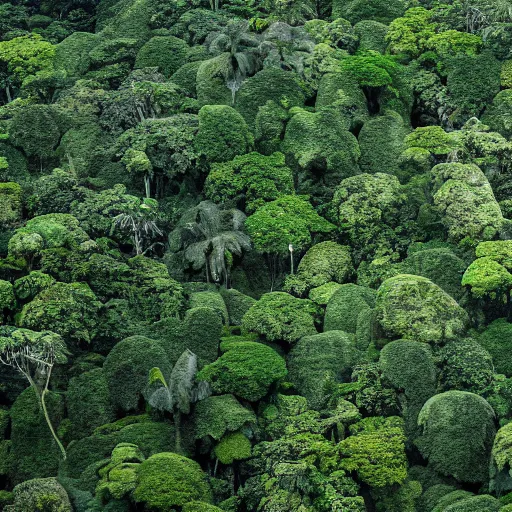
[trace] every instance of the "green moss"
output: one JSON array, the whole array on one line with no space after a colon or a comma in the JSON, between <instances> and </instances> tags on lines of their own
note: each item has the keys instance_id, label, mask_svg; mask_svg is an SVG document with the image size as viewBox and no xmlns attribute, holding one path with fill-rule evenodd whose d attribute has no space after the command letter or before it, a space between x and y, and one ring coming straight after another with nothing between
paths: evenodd
<instances>
[{"instance_id":1,"label":"green moss","mask_svg":"<svg viewBox=\"0 0 512 512\"><path fill-rule=\"evenodd\" d=\"M348 2L339 0L334 0L332 10L332 14L334 18L340 17L345 18L354 24L362 20L371 20L378 21L382 23L387 23L400 16L404 13L406 7L404 3L398 0L392 0L388 2L381 0L349 0Z\"/></svg>"},{"instance_id":2,"label":"green moss","mask_svg":"<svg viewBox=\"0 0 512 512\"><path fill-rule=\"evenodd\" d=\"M136 445L128 443L120 443L114 448L109 462L98 469L98 473L101 478L96 487L96 496L100 498L103 502L113 499L121 499L128 495L134 490L137 480L137 469L140 463L144 461L144 456L140 451Z\"/></svg>"},{"instance_id":3,"label":"green moss","mask_svg":"<svg viewBox=\"0 0 512 512\"><path fill-rule=\"evenodd\" d=\"M195 501L185 504L182 509L182 512L221 512L226 509L222 509L210 504L202 502Z\"/></svg>"},{"instance_id":4,"label":"green moss","mask_svg":"<svg viewBox=\"0 0 512 512\"><path fill-rule=\"evenodd\" d=\"M259 107L263 105L270 100L274 101L278 105L284 102L287 107L298 106L302 106L305 99L305 95L297 75L292 72L282 70L275 67L268 67L259 72L245 81L237 94L235 107L242 115L245 119L250 129L253 129Z\"/></svg>"},{"instance_id":5,"label":"green moss","mask_svg":"<svg viewBox=\"0 0 512 512\"><path fill-rule=\"evenodd\" d=\"M60 452L54 441L46 422L38 400L33 389L29 387L19 395L10 410L11 424L11 435L10 464L9 477L15 485L28 479L49 477L57 474L60 458ZM52 424L56 430L63 417L63 398L59 395L50 391L45 398L47 407Z\"/></svg>"},{"instance_id":6,"label":"green moss","mask_svg":"<svg viewBox=\"0 0 512 512\"><path fill-rule=\"evenodd\" d=\"M73 438L78 439L92 434L95 428L115 420L115 411L110 401L108 388L103 369L98 368L84 373L71 379L69 383L66 397L68 416L72 424L72 432Z\"/></svg>"},{"instance_id":7,"label":"green moss","mask_svg":"<svg viewBox=\"0 0 512 512\"><path fill-rule=\"evenodd\" d=\"M135 68L156 67L164 76L169 77L179 69L186 61L187 54L189 47L184 41L178 38L170 36L168 37L157 36L152 38L144 44L137 54L135 62Z\"/></svg>"},{"instance_id":8,"label":"green moss","mask_svg":"<svg viewBox=\"0 0 512 512\"><path fill-rule=\"evenodd\" d=\"M260 343L246 341L244 342L231 342L227 345L221 346L225 351L223 355L213 363L202 369L197 375L197 380L205 380L209 382L216 393L232 393L241 398L251 401L257 401L267 394L270 386L276 381L284 377L287 372L284 360L271 348Z\"/></svg>"},{"instance_id":9,"label":"green moss","mask_svg":"<svg viewBox=\"0 0 512 512\"><path fill-rule=\"evenodd\" d=\"M327 304L324 322L324 331L340 330L350 333L355 333L357 326L357 319L362 310L368 310L375 306L375 291L371 289L353 284L344 284L335 292Z\"/></svg>"},{"instance_id":10,"label":"green moss","mask_svg":"<svg viewBox=\"0 0 512 512\"><path fill-rule=\"evenodd\" d=\"M213 165L205 183L205 192L208 198L216 202L222 202L233 205L250 214L268 202L278 199L282 195L293 193L294 189L292 170L285 164L285 159L283 153L273 153L267 157L255 152L236 157L230 162Z\"/></svg>"},{"instance_id":11,"label":"green moss","mask_svg":"<svg viewBox=\"0 0 512 512\"><path fill-rule=\"evenodd\" d=\"M358 140L361 152L360 165L362 172L373 174L380 172L389 174L398 175L399 171L397 164L400 155L404 149L404 138L408 131L401 116L394 111L388 111L383 115L373 118L365 123L359 134Z\"/></svg>"},{"instance_id":12,"label":"green moss","mask_svg":"<svg viewBox=\"0 0 512 512\"><path fill-rule=\"evenodd\" d=\"M196 76L196 86L197 98L200 106L209 105L232 105L232 93L227 87L222 76L222 72L228 64L229 54L225 53L203 62L198 68Z\"/></svg>"},{"instance_id":13,"label":"green moss","mask_svg":"<svg viewBox=\"0 0 512 512\"><path fill-rule=\"evenodd\" d=\"M243 316L256 303L255 299L242 293L235 289L226 289L222 288L220 292L227 307L230 325L236 326L241 325Z\"/></svg>"},{"instance_id":14,"label":"green moss","mask_svg":"<svg viewBox=\"0 0 512 512\"><path fill-rule=\"evenodd\" d=\"M13 490L14 502L13 512L37 512L41 511L50 512L72 512L73 510L68 495L65 490L55 478L38 478L29 480L17 485Z\"/></svg>"},{"instance_id":15,"label":"green moss","mask_svg":"<svg viewBox=\"0 0 512 512\"><path fill-rule=\"evenodd\" d=\"M318 243L308 250L301 260L297 268L297 273L288 277L284 288L298 296L304 296L312 288L316 288L330 282L334 282L342 284L352 275L353 269L350 251L349 247L340 245L334 242L327 242Z\"/></svg>"},{"instance_id":16,"label":"green moss","mask_svg":"<svg viewBox=\"0 0 512 512\"><path fill-rule=\"evenodd\" d=\"M240 404L233 395L229 395L212 396L198 402L195 407L194 412L195 438L200 439L206 436L209 436L218 441L227 432L235 432L256 422L256 417L254 413Z\"/></svg>"},{"instance_id":17,"label":"green moss","mask_svg":"<svg viewBox=\"0 0 512 512\"><path fill-rule=\"evenodd\" d=\"M331 106L335 107L345 121L344 126L351 129L360 128L369 116L366 98L358 82L352 74L347 72L343 73L326 73L321 79L319 83L315 106L317 110Z\"/></svg>"},{"instance_id":18,"label":"green moss","mask_svg":"<svg viewBox=\"0 0 512 512\"><path fill-rule=\"evenodd\" d=\"M318 307L311 301L304 299L298 299L286 293L280 292L272 292L263 295L248 311L244 316L242 322L242 327L245 332L254 332L264 337L269 341L282 341L292 344L304 336L316 334L314 322Z\"/></svg>"},{"instance_id":19,"label":"green moss","mask_svg":"<svg viewBox=\"0 0 512 512\"><path fill-rule=\"evenodd\" d=\"M430 280L439 286L447 293L457 300L461 299L464 293L464 289L461 285L461 277L465 270L466 264L448 248L438 248L419 251L409 255L405 261L405 268L412 274L422 276Z\"/></svg>"},{"instance_id":20,"label":"green moss","mask_svg":"<svg viewBox=\"0 0 512 512\"><path fill-rule=\"evenodd\" d=\"M425 401L436 393L437 373L431 348L424 344L413 341L398 340L385 345L380 354L379 364L382 370L383 381L405 395L403 400L405 428L408 439L413 440L418 433L417 422L418 415Z\"/></svg>"},{"instance_id":21,"label":"green moss","mask_svg":"<svg viewBox=\"0 0 512 512\"><path fill-rule=\"evenodd\" d=\"M501 63L489 52L483 52L479 55L474 56L468 55L458 55L448 60L447 67L447 86L450 97L450 102L454 111L451 117L452 121L461 124L474 116L479 117L486 105L491 102L500 89L500 81Z\"/></svg>"},{"instance_id":22,"label":"green moss","mask_svg":"<svg viewBox=\"0 0 512 512\"><path fill-rule=\"evenodd\" d=\"M456 138L450 134L445 132L440 126L427 126L417 128L405 138L405 143L408 148L415 148L424 149L437 156L446 155L458 148L458 142Z\"/></svg>"},{"instance_id":23,"label":"green moss","mask_svg":"<svg viewBox=\"0 0 512 512\"><path fill-rule=\"evenodd\" d=\"M358 51L377 51L384 54L388 44L386 40L386 36L388 31L388 27L386 24L373 20L364 20L357 22L354 26L354 31L359 40Z\"/></svg>"},{"instance_id":24,"label":"green moss","mask_svg":"<svg viewBox=\"0 0 512 512\"><path fill-rule=\"evenodd\" d=\"M189 309L201 307L213 309L221 319L223 324L229 324L229 318L226 305L221 294L217 292L203 291L199 292L194 292L190 294L189 303Z\"/></svg>"},{"instance_id":25,"label":"green moss","mask_svg":"<svg viewBox=\"0 0 512 512\"><path fill-rule=\"evenodd\" d=\"M40 291L33 300L24 307L18 319L18 326L30 329L50 330L59 334L68 340L76 342L91 342L95 335L97 324L97 320L101 304L86 283L59 283Z\"/></svg>"},{"instance_id":26,"label":"green moss","mask_svg":"<svg viewBox=\"0 0 512 512\"><path fill-rule=\"evenodd\" d=\"M371 254L376 252L383 253L389 252L396 240L394 229L398 224L400 210L405 202L406 197L398 179L394 176L382 173L364 174L344 179L335 190L332 203L332 213L342 231L344 237L354 249L356 262L360 260L363 255Z\"/></svg>"},{"instance_id":27,"label":"green moss","mask_svg":"<svg viewBox=\"0 0 512 512\"><path fill-rule=\"evenodd\" d=\"M198 367L201 368L205 365L214 362L218 355L219 345L223 327L222 320L217 310L209 307L194 307L186 312L182 326L183 330L182 342L176 345L176 350L180 346L181 352L187 348L193 352L198 358ZM177 352L173 350L172 362Z\"/></svg>"},{"instance_id":28,"label":"green moss","mask_svg":"<svg viewBox=\"0 0 512 512\"><path fill-rule=\"evenodd\" d=\"M231 107L224 105L204 105L199 112L199 129L195 140L195 144L198 152L206 158L208 162L226 162L238 155L242 155L250 151L253 145L254 140L242 116L235 110Z\"/></svg>"},{"instance_id":29,"label":"green moss","mask_svg":"<svg viewBox=\"0 0 512 512\"><path fill-rule=\"evenodd\" d=\"M5 310L13 310L16 305L16 301L13 289L13 285L9 282L4 280L0 280L0 318L3 318Z\"/></svg>"},{"instance_id":30,"label":"green moss","mask_svg":"<svg viewBox=\"0 0 512 512\"><path fill-rule=\"evenodd\" d=\"M505 137L510 138L512 135L512 125L510 122L510 117L512 110L512 89L507 89L499 92L494 98L491 104L488 105L484 114L482 117L482 122L489 126L491 130L498 132Z\"/></svg>"},{"instance_id":31,"label":"green moss","mask_svg":"<svg viewBox=\"0 0 512 512\"><path fill-rule=\"evenodd\" d=\"M214 454L221 463L226 464L231 464L235 461L243 460L251 457L252 448L249 439L243 434L239 432L229 434L225 435L215 447L214 450Z\"/></svg>"},{"instance_id":32,"label":"green moss","mask_svg":"<svg viewBox=\"0 0 512 512\"><path fill-rule=\"evenodd\" d=\"M463 498L441 509L444 512L498 512L498 510L502 510L500 502L495 498L489 495L478 495L480 496L461 497ZM438 507L434 507L433 512L438 511ZM438 512L441 512L440 508Z\"/></svg>"},{"instance_id":33,"label":"green moss","mask_svg":"<svg viewBox=\"0 0 512 512\"><path fill-rule=\"evenodd\" d=\"M298 192L311 195L318 201L324 200L331 197L333 188L343 179L360 173L358 164L360 153L358 142L354 135L348 131L349 125L333 106L314 113L299 109L292 117L287 125L283 143L283 150L295 171Z\"/></svg>"},{"instance_id":34,"label":"green moss","mask_svg":"<svg viewBox=\"0 0 512 512\"><path fill-rule=\"evenodd\" d=\"M442 367L440 382L445 390L456 389L470 391L481 394L484 389L491 385L495 372L492 358L488 351L475 341L471 339L466 339L448 342L441 350L438 355L438 361Z\"/></svg>"},{"instance_id":35,"label":"green moss","mask_svg":"<svg viewBox=\"0 0 512 512\"><path fill-rule=\"evenodd\" d=\"M443 475L452 476L461 482L482 482L487 479L488 471L488 464L493 440L495 435L494 412L491 407L484 399L477 395L462 391L449 391L434 396L425 403L418 417L418 423L422 432L415 442L423 456L428 460L430 466Z\"/></svg>"},{"instance_id":36,"label":"green moss","mask_svg":"<svg viewBox=\"0 0 512 512\"><path fill-rule=\"evenodd\" d=\"M405 453L403 422L399 417L384 418L380 417L371 417L363 420L350 427L352 435L339 443L340 451L343 457L340 466L344 469L357 472L359 479L373 487L378 488L397 483L401 484L407 476L407 461Z\"/></svg>"},{"instance_id":37,"label":"green moss","mask_svg":"<svg viewBox=\"0 0 512 512\"><path fill-rule=\"evenodd\" d=\"M138 469L138 483L133 494L134 500L138 503L142 503L152 510L164 512L169 511L172 506L182 506L188 502L196 500L203 501L208 503L212 501L212 493L206 477L197 463L192 460L174 453L164 453L154 455L142 463Z\"/></svg>"},{"instance_id":38,"label":"green moss","mask_svg":"<svg viewBox=\"0 0 512 512\"><path fill-rule=\"evenodd\" d=\"M57 45L55 49L55 56L53 62L55 68L63 70L70 76L79 76L86 73L91 62L89 56L89 52L99 43L99 37L95 34L84 32L74 32Z\"/></svg>"},{"instance_id":39,"label":"green moss","mask_svg":"<svg viewBox=\"0 0 512 512\"><path fill-rule=\"evenodd\" d=\"M453 298L432 282L425 278L417 276L403 274L388 279L382 284L377 293L376 306L377 319L385 334L391 338L401 337L408 339L430 343L442 343L456 338L465 332L468 321L468 315L457 303Z\"/></svg>"},{"instance_id":40,"label":"green moss","mask_svg":"<svg viewBox=\"0 0 512 512\"><path fill-rule=\"evenodd\" d=\"M350 380L353 367L363 359L363 354L356 349L353 337L342 331L331 330L328 332L304 337L294 346L289 355L288 362L289 378L299 393L307 398L309 406L314 409L319 409L324 406L325 394L330 382L341 382Z\"/></svg>"},{"instance_id":41,"label":"green moss","mask_svg":"<svg viewBox=\"0 0 512 512\"><path fill-rule=\"evenodd\" d=\"M197 74L201 64L205 61L199 60L193 62L189 62L181 66L171 77L171 81L180 87L186 95L194 98L197 97L196 86Z\"/></svg>"},{"instance_id":42,"label":"green moss","mask_svg":"<svg viewBox=\"0 0 512 512\"><path fill-rule=\"evenodd\" d=\"M159 367L167 378L170 374L171 366L163 348L154 340L141 336L133 336L123 340L114 347L106 358L104 365L104 370L109 390L111 400L114 406L125 411L135 410L139 408L142 395L147 385L149 370L154 367Z\"/></svg>"},{"instance_id":43,"label":"green moss","mask_svg":"<svg viewBox=\"0 0 512 512\"><path fill-rule=\"evenodd\" d=\"M510 358L510 350L512 347L512 325L504 319L498 319L491 323L482 333L478 335L477 340L480 345L490 353L496 373L503 374L508 377L512 377L512 362Z\"/></svg>"},{"instance_id":44,"label":"green moss","mask_svg":"<svg viewBox=\"0 0 512 512\"><path fill-rule=\"evenodd\" d=\"M7 225L11 224L21 219L21 208L22 190L20 184L13 182L9 182L5 183L0 183L0 223Z\"/></svg>"}]
</instances>

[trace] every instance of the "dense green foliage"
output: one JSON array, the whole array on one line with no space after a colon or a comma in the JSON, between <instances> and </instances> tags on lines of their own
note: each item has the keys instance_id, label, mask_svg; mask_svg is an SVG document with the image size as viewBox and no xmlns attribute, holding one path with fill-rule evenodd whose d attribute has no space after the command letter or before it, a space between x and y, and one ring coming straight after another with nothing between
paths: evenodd
<instances>
[{"instance_id":1,"label":"dense green foliage","mask_svg":"<svg viewBox=\"0 0 512 512\"><path fill-rule=\"evenodd\" d=\"M512 93L512 1L497 0L0 0L0 510L7 512L506 512L512 510Z\"/></svg>"}]
</instances>

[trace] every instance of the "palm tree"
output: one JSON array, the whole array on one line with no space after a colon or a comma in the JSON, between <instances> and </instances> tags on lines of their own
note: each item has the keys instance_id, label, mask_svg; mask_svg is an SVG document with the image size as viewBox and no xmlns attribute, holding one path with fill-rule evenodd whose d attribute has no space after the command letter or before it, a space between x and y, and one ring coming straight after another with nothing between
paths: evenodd
<instances>
[{"instance_id":1,"label":"palm tree","mask_svg":"<svg viewBox=\"0 0 512 512\"><path fill-rule=\"evenodd\" d=\"M290 71L294 71L300 75L303 75L304 65L304 60L314 51L315 43L303 27L293 27L283 22L275 22L263 34L259 49L263 59L263 65L279 67L284 70Z\"/></svg>"},{"instance_id":2,"label":"palm tree","mask_svg":"<svg viewBox=\"0 0 512 512\"><path fill-rule=\"evenodd\" d=\"M226 67L221 71L227 87L232 91L232 101L234 105L236 93L247 76L255 73L260 66L260 60L257 52L257 48L259 44L259 39L257 35L250 32L249 22L241 20L239 21L230 21L222 31L212 34L210 42L208 46L211 53L216 54L226 53L230 56L226 61Z\"/></svg>"},{"instance_id":3,"label":"palm tree","mask_svg":"<svg viewBox=\"0 0 512 512\"><path fill-rule=\"evenodd\" d=\"M197 364L197 356L187 348L179 358L172 370L168 384L160 368L155 367L150 370L148 386L146 393L150 405L157 410L171 412L174 420L176 433L175 444L176 453L183 453L181 438L181 425L182 415L190 413L191 404L210 396L210 388L207 382L196 382L195 378L198 369Z\"/></svg>"},{"instance_id":4,"label":"palm tree","mask_svg":"<svg viewBox=\"0 0 512 512\"><path fill-rule=\"evenodd\" d=\"M155 199L145 198L137 210L130 211L121 213L114 218L110 235L117 229L126 234L130 237L137 255L143 255L157 245L157 242L151 244L151 240L156 236L160 236L163 234L156 222L158 202Z\"/></svg>"},{"instance_id":5,"label":"palm tree","mask_svg":"<svg viewBox=\"0 0 512 512\"><path fill-rule=\"evenodd\" d=\"M176 249L181 250L184 260L193 266L194 271L205 268L207 281L212 277L213 281L218 283L222 281L228 286L229 280L229 273L233 256L241 256L243 252L250 249L251 245L249 236L242 231L246 217L244 213L237 209L223 210L217 205L210 201L203 201L184 215L178 226L170 236L170 240L178 241Z\"/></svg>"}]
</instances>

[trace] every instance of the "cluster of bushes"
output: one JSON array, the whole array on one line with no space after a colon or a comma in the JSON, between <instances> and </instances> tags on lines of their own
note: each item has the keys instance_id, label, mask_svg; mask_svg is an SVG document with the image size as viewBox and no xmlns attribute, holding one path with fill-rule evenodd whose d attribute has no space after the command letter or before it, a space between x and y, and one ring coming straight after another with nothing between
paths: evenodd
<instances>
[{"instance_id":1,"label":"cluster of bushes","mask_svg":"<svg viewBox=\"0 0 512 512\"><path fill-rule=\"evenodd\" d=\"M512 188L512 19L505 1L293 0L238 1L84 0L11 1L0 4L0 510L18 512L512 512Z\"/></svg>"}]
</instances>

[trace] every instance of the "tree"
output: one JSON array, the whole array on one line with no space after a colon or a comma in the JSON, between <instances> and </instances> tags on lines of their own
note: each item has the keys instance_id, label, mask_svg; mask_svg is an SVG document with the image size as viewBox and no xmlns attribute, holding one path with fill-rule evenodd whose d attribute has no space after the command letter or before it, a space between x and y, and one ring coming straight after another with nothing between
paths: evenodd
<instances>
[{"instance_id":1,"label":"tree","mask_svg":"<svg viewBox=\"0 0 512 512\"><path fill-rule=\"evenodd\" d=\"M258 69L259 65L257 52L255 50L258 45L258 39L256 35L249 32L249 23L244 20L238 21L233 20L228 23L226 27L213 38L209 45L210 52L215 54L222 53L227 53L229 57L226 61L226 65L221 71L225 81L226 85L232 92L232 103L235 104L235 97L236 93L247 76L255 73Z\"/></svg>"},{"instance_id":2,"label":"tree","mask_svg":"<svg viewBox=\"0 0 512 512\"><path fill-rule=\"evenodd\" d=\"M13 98L13 88L18 89L21 85L24 79L42 70L48 70L52 67L52 62L55 52L55 47L50 43L44 40L40 35L33 33L33 34L17 37L7 41L0 42L0 66L5 67L5 71L0 69L0 74L1 80L8 102L11 102Z\"/></svg>"},{"instance_id":3,"label":"tree","mask_svg":"<svg viewBox=\"0 0 512 512\"><path fill-rule=\"evenodd\" d=\"M137 209L133 209L120 214L114 218L111 230L111 235L117 228L129 236L133 244L137 256L145 254L156 246L158 242L150 243L155 236L162 236L162 232L157 224L158 212L157 213L158 203L155 199L145 198Z\"/></svg>"},{"instance_id":4,"label":"tree","mask_svg":"<svg viewBox=\"0 0 512 512\"><path fill-rule=\"evenodd\" d=\"M48 391L52 371L55 364L66 363L68 350L61 336L49 331L36 332L26 329L14 329L9 333L4 331L0 337L0 363L14 368L28 380L36 395L51 433L61 452L64 460L66 459L66 451L53 427L46 407L45 396Z\"/></svg>"},{"instance_id":5,"label":"tree","mask_svg":"<svg viewBox=\"0 0 512 512\"><path fill-rule=\"evenodd\" d=\"M181 439L181 419L183 414L189 415L192 404L208 397L210 393L210 386L205 382L196 382L197 366L197 356L187 348L181 355L172 370L168 384L161 370L157 367L152 368L149 373L148 403L157 410L171 412L173 416L176 430L176 453L183 453Z\"/></svg>"},{"instance_id":6,"label":"tree","mask_svg":"<svg viewBox=\"0 0 512 512\"><path fill-rule=\"evenodd\" d=\"M136 150L130 148L125 153L121 161L126 165L127 170L131 173L141 174L144 179L146 198L150 198L151 194L150 190L151 184L151 180L153 176L153 168L151 162L144 151Z\"/></svg>"},{"instance_id":7,"label":"tree","mask_svg":"<svg viewBox=\"0 0 512 512\"><path fill-rule=\"evenodd\" d=\"M209 283L210 275L215 282L223 282L229 284L230 267L234 256L240 256L251 248L249 236L243 231L245 216L239 209L223 210L217 205L210 201L204 201L184 214L177 227L170 236L171 250L181 253L185 261L190 264L194 270L199 270L205 267L206 278Z\"/></svg>"},{"instance_id":8,"label":"tree","mask_svg":"<svg viewBox=\"0 0 512 512\"><path fill-rule=\"evenodd\" d=\"M281 195L290 194L294 191L292 170L286 165L284 155L280 153L274 153L268 157L255 152L237 156L232 161L213 164L205 183L205 194L213 201L227 203L233 202L237 207L249 214L253 213L260 207L271 201L278 199Z\"/></svg>"},{"instance_id":9,"label":"tree","mask_svg":"<svg viewBox=\"0 0 512 512\"><path fill-rule=\"evenodd\" d=\"M310 202L308 196L285 195L259 208L254 214L247 218L246 227L256 250L261 253L267 255L271 272L272 287L276 281L278 266L278 259L287 256L292 245L294 251L301 251L311 245L314 234L329 233L336 227L317 214Z\"/></svg>"}]
</instances>

